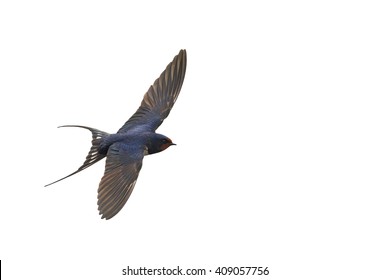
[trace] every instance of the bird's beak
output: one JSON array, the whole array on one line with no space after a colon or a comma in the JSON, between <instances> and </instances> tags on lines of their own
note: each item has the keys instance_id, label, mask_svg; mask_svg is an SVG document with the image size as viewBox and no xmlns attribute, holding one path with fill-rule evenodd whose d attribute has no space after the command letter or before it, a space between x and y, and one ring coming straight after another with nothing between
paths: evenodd
<instances>
[{"instance_id":1,"label":"bird's beak","mask_svg":"<svg viewBox=\"0 0 390 280\"><path fill-rule=\"evenodd\" d=\"M177 145L175 143L171 143L170 145Z\"/></svg>"}]
</instances>

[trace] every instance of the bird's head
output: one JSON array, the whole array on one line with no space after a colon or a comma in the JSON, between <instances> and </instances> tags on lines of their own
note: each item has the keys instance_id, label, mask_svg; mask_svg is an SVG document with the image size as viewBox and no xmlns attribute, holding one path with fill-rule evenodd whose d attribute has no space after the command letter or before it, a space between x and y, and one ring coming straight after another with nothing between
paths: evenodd
<instances>
[{"instance_id":1,"label":"bird's head","mask_svg":"<svg viewBox=\"0 0 390 280\"><path fill-rule=\"evenodd\" d=\"M152 154L160 152L164 150L173 145L177 145L173 143L171 139L163 135L159 134L154 134L151 138L147 146L148 150L148 154Z\"/></svg>"}]
</instances>

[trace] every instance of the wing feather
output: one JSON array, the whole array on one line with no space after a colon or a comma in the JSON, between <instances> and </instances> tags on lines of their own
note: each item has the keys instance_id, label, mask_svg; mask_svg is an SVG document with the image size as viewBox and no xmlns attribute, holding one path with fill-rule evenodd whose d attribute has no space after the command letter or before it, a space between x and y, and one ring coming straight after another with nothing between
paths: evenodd
<instances>
[{"instance_id":1,"label":"wing feather","mask_svg":"<svg viewBox=\"0 0 390 280\"><path fill-rule=\"evenodd\" d=\"M98 187L98 206L99 214L101 214L103 219L110 219L116 215L123 207L132 193L142 166L143 155L143 151L142 147L135 148L123 143L117 142L108 149L105 172Z\"/></svg>"},{"instance_id":2,"label":"wing feather","mask_svg":"<svg viewBox=\"0 0 390 280\"><path fill-rule=\"evenodd\" d=\"M166 68L145 94L140 106L131 118L119 129L118 133L124 133L137 127L141 127L146 131L154 132L162 123L169 114L179 94L185 77L187 56L185 50L181 50L177 56L173 60Z\"/></svg>"}]
</instances>

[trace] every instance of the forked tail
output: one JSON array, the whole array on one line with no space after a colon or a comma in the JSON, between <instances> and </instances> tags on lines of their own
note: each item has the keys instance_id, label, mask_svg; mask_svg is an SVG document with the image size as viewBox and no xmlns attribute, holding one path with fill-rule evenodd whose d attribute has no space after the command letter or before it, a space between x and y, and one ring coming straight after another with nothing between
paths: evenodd
<instances>
[{"instance_id":1,"label":"forked tail","mask_svg":"<svg viewBox=\"0 0 390 280\"><path fill-rule=\"evenodd\" d=\"M92 128L84 126L74 125L65 125L59 127L77 127L87 129L92 132L92 146L87 156L85 161L81 167L74 172L64 177L49 184L45 185L45 187L51 185L69 177L89 167L99 161L105 157L106 157L106 154L100 154L99 152L99 148L100 144L105 137L109 135L108 133Z\"/></svg>"}]
</instances>

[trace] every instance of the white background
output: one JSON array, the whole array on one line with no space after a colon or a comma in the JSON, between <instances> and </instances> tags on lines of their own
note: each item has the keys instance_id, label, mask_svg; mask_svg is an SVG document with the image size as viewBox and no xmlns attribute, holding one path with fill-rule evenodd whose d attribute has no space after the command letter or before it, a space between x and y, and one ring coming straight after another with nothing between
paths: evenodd
<instances>
[{"instance_id":1,"label":"white background","mask_svg":"<svg viewBox=\"0 0 390 280\"><path fill-rule=\"evenodd\" d=\"M1 124L0 253L4 279L131 279L120 274L126 266L202 268L213 271L219 266L268 266L271 274L263 279L389 279L390 241L389 219L390 155L390 54L390 11L386 1L191 1L0 1L0 104ZM121 212L110 221L100 220L96 206L97 187L104 170L103 161L75 176L47 188L42 186L77 169L84 160L90 145L90 132L71 128L56 129L57 125L76 124L92 126L108 132L115 132L139 106L143 95L182 47L188 50L187 73L180 96L169 117L158 131L172 138L178 145L162 153L147 157L134 192ZM262 279L255 276L218 277L209 273L206 277L180 277L184 279ZM132 279L159 279L146 276Z\"/></svg>"}]
</instances>

